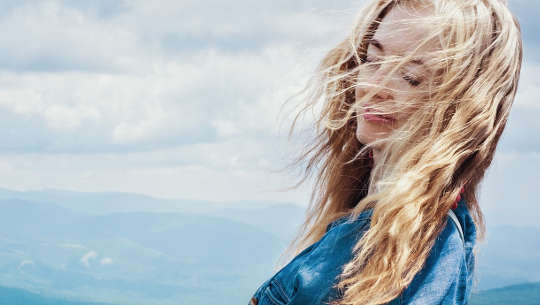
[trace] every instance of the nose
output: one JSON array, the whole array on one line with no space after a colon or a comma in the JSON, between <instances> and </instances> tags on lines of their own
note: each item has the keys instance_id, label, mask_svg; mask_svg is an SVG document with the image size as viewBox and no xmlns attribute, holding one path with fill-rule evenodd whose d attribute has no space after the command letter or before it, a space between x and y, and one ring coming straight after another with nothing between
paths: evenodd
<instances>
[{"instance_id":1,"label":"nose","mask_svg":"<svg viewBox=\"0 0 540 305\"><path fill-rule=\"evenodd\" d=\"M393 96L389 89L385 88L381 88L373 97L375 101L381 101L392 100L393 98Z\"/></svg>"},{"instance_id":2,"label":"nose","mask_svg":"<svg viewBox=\"0 0 540 305\"><path fill-rule=\"evenodd\" d=\"M390 77L385 83L385 79L391 71L391 66L381 65L377 70L372 72L366 71L361 72L359 76L359 81L363 84L356 87L355 92L356 99L358 100L370 93L375 93L370 97L370 101L365 101L369 104L376 104L387 101L393 101L395 98L395 88L400 85L395 82L394 77Z\"/></svg>"},{"instance_id":3,"label":"nose","mask_svg":"<svg viewBox=\"0 0 540 305\"><path fill-rule=\"evenodd\" d=\"M372 98L377 102L389 100L393 100L394 96L392 92L392 88L394 88L394 78L393 74L385 83L385 79L391 71L391 66L384 67L382 64L379 69L369 76L367 80L374 85L372 88L367 90L376 90L377 92Z\"/></svg>"},{"instance_id":4,"label":"nose","mask_svg":"<svg viewBox=\"0 0 540 305\"><path fill-rule=\"evenodd\" d=\"M362 87L357 87L355 91L355 95L357 100L361 99L361 98L367 94L372 90L377 90L374 95L370 98L370 102L367 103L370 104L378 104L387 101L393 101L394 99L394 95L392 92L391 88L389 88L389 84L387 84L383 87L378 87L380 88L374 87Z\"/></svg>"}]
</instances>

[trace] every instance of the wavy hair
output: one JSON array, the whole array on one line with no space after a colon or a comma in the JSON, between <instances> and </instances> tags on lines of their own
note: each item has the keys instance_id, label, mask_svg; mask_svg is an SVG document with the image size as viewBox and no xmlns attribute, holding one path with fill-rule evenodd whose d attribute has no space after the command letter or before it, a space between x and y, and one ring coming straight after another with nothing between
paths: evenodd
<instances>
[{"instance_id":1,"label":"wavy hair","mask_svg":"<svg viewBox=\"0 0 540 305\"><path fill-rule=\"evenodd\" d=\"M485 232L484 218L477 199L478 187L492 161L497 144L506 124L517 88L522 60L522 44L519 24L502 0L374 0L362 10L349 36L327 53L303 91L306 103L298 113L291 126L291 134L299 117L307 111L320 105L320 111L315 123L315 136L296 160L296 164L303 164L303 176L299 185L315 174L315 183L304 223L282 257L291 258L322 237L328 224L340 217L349 215L351 220L367 208L373 208L370 227L353 248L353 259L345 265L335 287L342 293L342 297L331 304L384 304L399 296L422 268L438 235L446 225L447 213L463 186L465 201L475 223L478 241L483 240ZM414 9L421 7L431 9L426 21L435 23L419 46L435 39L442 47L430 53L429 67L435 67L438 72L425 91L425 99L415 104L415 110L403 125L396 129L386 138L367 145L360 143L355 136L357 124L356 113L363 103L384 87L390 76L378 84L372 85L369 94L357 100L354 92L356 86L367 84L358 76L370 63L366 61L367 45L388 12L398 6ZM415 55L410 54L402 58L389 58L384 61L393 65L395 72ZM368 155L375 144L383 148L375 165Z\"/></svg>"}]
</instances>

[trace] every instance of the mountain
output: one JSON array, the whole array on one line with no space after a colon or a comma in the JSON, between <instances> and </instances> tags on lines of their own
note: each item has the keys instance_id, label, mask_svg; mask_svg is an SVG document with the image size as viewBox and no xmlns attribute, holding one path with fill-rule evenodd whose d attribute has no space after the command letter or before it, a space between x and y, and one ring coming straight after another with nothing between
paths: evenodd
<instances>
[{"instance_id":1,"label":"mountain","mask_svg":"<svg viewBox=\"0 0 540 305\"><path fill-rule=\"evenodd\" d=\"M222 217L183 213L160 213L138 212L100 215L77 213L52 204L13 199L0 201L0 285L43 291L49 294L120 304L191 304L218 304L243 302L263 280L271 274L271 262L275 261L283 246L279 238L264 231L255 226Z\"/></svg>"},{"instance_id":2,"label":"mountain","mask_svg":"<svg viewBox=\"0 0 540 305\"><path fill-rule=\"evenodd\" d=\"M88 214L106 214L120 212L173 212L196 213L210 213L230 208L247 209L255 209L272 206L275 202L247 201L221 203L199 200L158 198L140 194L117 192L82 192L50 189L26 191L17 191L0 188L0 199L8 200L15 199L25 200L36 203L49 203L77 212Z\"/></svg>"},{"instance_id":3,"label":"mountain","mask_svg":"<svg viewBox=\"0 0 540 305\"><path fill-rule=\"evenodd\" d=\"M42 296L41 294L31 292L21 289L6 287L0 287L0 305L111 305L113 304L98 303L94 303L56 298Z\"/></svg>"},{"instance_id":4,"label":"mountain","mask_svg":"<svg viewBox=\"0 0 540 305\"><path fill-rule=\"evenodd\" d=\"M0 285L42 292L49 295L100 302L131 305L146 304L164 305L175 304L233 304L245 302L259 285L274 273L273 264L297 231L304 217L304 208L291 204L272 204L268 202L240 202L229 205L162 199L133 194L115 193L84 193L53 190L29 192L0 190ZM505 227L488 227L486 240L478 249L478 291L527 282L540 282L540 266L537 262L540 255L540 229L528 227Z\"/></svg>"},{"instance_id":5,"label":"mountain","mask_svg":"<svg viewBox=\"0 0 540 305\"><path fill-rule=\"evenodd\" d=\"M292 240L300 226L305 213L305 208L292 204L274 204L270 206L262 206L258 208L239 208L235 207L229 208L225 208L213 213L213 215L241 222L252 225L270 234L278 236L283 243L285 244Z\"/></svg>"},{"instance_id":6,"label":"mountain","mask_svg":"<svg viewBox=\"0 0 540 305\"><path fill-rule=\"evenodd\" d=\"M472 295L469 305L540 305L540 283L526 283L511 286L483 291Z\"/></svg>"}]
</instances>

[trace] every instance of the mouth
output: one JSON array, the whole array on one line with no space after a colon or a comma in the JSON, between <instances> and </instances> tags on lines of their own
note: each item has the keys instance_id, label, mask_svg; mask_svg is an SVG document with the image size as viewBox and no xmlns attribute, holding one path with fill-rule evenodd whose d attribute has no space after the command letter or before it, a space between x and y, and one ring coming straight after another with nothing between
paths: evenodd
<instances>
[{"instance_id":1,"label":"mouth","mask_svg":"<svg viewBox=\"0 0 540 305\"><path fill-rule=\"evenodd\" d=\"M367 113L362 114L364 120L371 122L385 124L391 124L395 122L396 120L394 117L386 115L378 114L372 112L372 109L368 108L366 110Z\"/></svg>"}]
</instances>

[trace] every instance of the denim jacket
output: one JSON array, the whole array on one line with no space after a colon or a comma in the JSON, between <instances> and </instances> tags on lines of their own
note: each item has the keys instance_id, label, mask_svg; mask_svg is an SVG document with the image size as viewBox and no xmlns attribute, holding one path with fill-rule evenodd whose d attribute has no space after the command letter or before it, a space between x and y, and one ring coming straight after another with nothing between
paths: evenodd
<instances>
[{"instance_id":1,"label":"denim jacket","mask_svg":"<svg viewBox=\"0 0 540 305\"><path fill-rule=\"evenodd\" d=\"M372 209L364 210L354 221L346 221L348 217L343 217L328 225L325 235L317 242L305 249L292 260L258 288L249 303L251 305L305 305L326 304L338 297L337 290L332 287L341 271L344 264L352 260L352 249L358 240L369 227ZM461 231L449 215L446 226L438 237L421 271L416 274L412 282L398 297L387 304L392 305L412 304L419 305L455 305L467 304L470 295L473 277L474 260L473 251L476 235L475 226L462 198L454 211L461 226Z\"/></svg>"}]
</instances>

